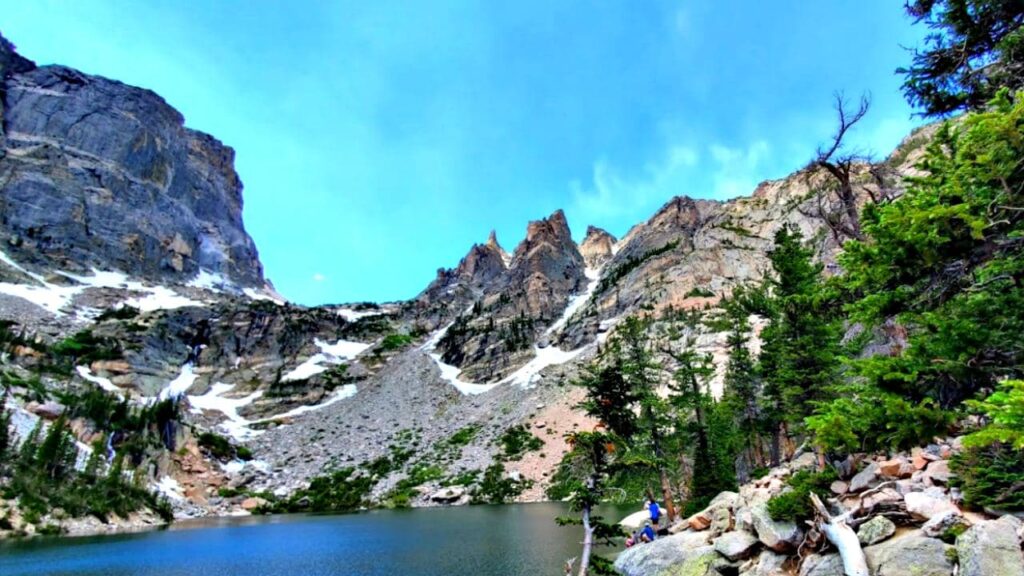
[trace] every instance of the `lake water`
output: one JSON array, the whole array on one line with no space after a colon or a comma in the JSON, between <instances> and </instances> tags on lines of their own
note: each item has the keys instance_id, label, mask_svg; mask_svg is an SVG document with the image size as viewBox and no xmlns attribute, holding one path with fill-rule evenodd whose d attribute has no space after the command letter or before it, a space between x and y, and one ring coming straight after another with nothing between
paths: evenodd
<instances>
[{"instance_id":1,"label":"lake water","mask_svg":"<svg viewBox=\"0 0 1024 576\"><path fill-rule=\"evenodd\" d=\"M378 511L346 515L322 516L293 515L210 520L177 524L167 530L98 537L38 539L0 544L0 575L42 575L265 576L303 575L404 576L561 576L564 560L580 555L581 527L557 527L553 518L568 513L566 505L555 503ZM622 518L631 510L617 509L603 511L609 520Z\"/></svg>"}]
</instances>

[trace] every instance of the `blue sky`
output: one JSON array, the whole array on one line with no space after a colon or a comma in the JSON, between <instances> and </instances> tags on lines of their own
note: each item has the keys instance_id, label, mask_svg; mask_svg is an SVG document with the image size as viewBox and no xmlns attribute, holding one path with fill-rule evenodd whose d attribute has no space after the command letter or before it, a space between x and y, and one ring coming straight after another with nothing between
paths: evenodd
<instances>
[{"instance_id":1,"label":"blue sky","mask_svg":"<svg viewBox=\"0 0 1024 576\"><path fill-rule=\"evenodd\" d=\"M872 0L742 2L737 0L557 2L546 1L200 2L0 1L2 31L24 55L41 63L59 63L154 90L184 114L188 126L213 134L236 150L236 167L245 185L245 222L258 247L268 276L285 297L304 304L411 298L427 285L439 267L450 267L493 228L508 251L523 239L527 222L563 207L577 240L591 223L620 236L675 195L722 199L751 193L760 180L782 177L803 165L833 128L832 92L872 93L873 109L852 137L853 144L884 156L919 122L900 94L895 68L910 61L904 46L915 46L923 32L904 17L900 2Z\"/></svg>"}]
</instances>

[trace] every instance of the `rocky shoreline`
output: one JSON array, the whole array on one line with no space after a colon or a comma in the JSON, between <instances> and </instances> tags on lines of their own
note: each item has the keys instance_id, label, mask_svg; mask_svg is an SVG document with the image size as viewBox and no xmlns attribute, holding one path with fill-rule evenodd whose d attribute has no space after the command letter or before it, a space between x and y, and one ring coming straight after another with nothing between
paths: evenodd
<instances>
[{"instance_id":1,"label":"rocky shoreline","mask_svg":"<svg viewBox=\"0 0 1024 576\"><path fill-rule=\"evenodd\" d=\"M835 464L841 476L830 485L825 512L837 525L836 517L856 535L849 548L837 551L820 512L814 522L801 523L772 519L768 504L772 498L794 490L787 483L797 472L817 470L817 457L808 451L734 492L721 492L706 509L668 527L670 535L626 550L617 557L614 567L625 576L708 576L730 574L741 576L839 576L855 574L866 576L1018 576L1024 573L1024 521L1014 515L976 512L963 509L960 491L951 485L949 458L959 450L960 439L951 439L908 452L893 454L860 455ZM863 573L854 567L860 561Z\"/></svg>"}]
</instances>

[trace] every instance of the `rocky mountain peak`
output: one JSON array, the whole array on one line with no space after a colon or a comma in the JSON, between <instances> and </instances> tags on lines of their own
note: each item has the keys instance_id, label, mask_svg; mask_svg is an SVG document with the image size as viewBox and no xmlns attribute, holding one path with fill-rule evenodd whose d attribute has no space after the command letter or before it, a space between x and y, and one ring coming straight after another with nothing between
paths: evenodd
<instances>
[{"instance_id":1,"label":"rocky mountain peak","mask_svg":"<svg viewBox=\"0 0 1024 576\"><path fill-rule=\"evenodd\" d=\"M472 287L483 288L488 286L506 271L506 263L507 255L497 242L493 232L486 244L474 244L468 253L460 262L455 270L455 274L460 280L468 282Z\"/></svg>"},{"instance_id":2,"label":"rocky mountain peak","mask_svg":"<svg viewBox=\"0 0 1024 576\"><path fill-rule=\"evenodd\" d=\"M563 211L559 209L546 218L540 220L532 221L528 224L526 237L516 249L513 255L512 268L517 267L533 257L533 253L541 248L558 253L570 254L574 253L579 256L578 250L571 237L571 233Z\"/></svg>"},{"instance_id":3,"label":"rocky mountain peak","mask_svg":"<svg viewBox=\"0 0 1024 576\"><path fill-rule=\"evenodd\" d=\"M706 201L698 201L686 196L676 196L666 203L648 222L648 226L654 228L670 228L688 230L694 229L700 225L701 217L701 204L715 203Z\"/></svg>"},{"instance_id":4,"label":"rocky mountain peak","mask_svg":"<svg viewBox=\"0 0 1024 576\"><path fill-rule=\"evenodd\" d=\"M4 77L9 74L20 73L29 71L36 67L34 62L25 58L17 53L15 46L0 34L0 77Z\"/></svg>"},{"instance_id":5,"label":"rocky mountain peak","mask_svg":"<svg viewBox=\"0 0 1024 576\"><path fill-rule=\"evenodd\" d=\"M613 248L616 242L616 238L603 229L593 226L588 226L585 238L579 246L580 251L588 268L596 269L613 256Z\"/></svg>"},{"instance_id":6,"label":"rocky mountain peak","mask_svg":"<svg viewBox=\"0 0 1024 576\"><path fill-rule=\"evenodd\" d=\"M496 235L496 231L492 229L489 234L488 239L486 243L487 246L493 248L502 249L497 239Z\"/></svg>"}]
</instances>

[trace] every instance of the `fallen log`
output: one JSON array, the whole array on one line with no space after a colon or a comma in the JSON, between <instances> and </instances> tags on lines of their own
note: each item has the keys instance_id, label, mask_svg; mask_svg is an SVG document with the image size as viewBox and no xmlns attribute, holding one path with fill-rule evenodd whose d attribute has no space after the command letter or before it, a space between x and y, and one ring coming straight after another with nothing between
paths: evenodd
<instances>
[{"instance_id":1,"label":"fallen log","mask_svg":"<svg viewBox=\"0 0 1024 576\"><path fill-rule=\"evenodd\" d=\"M846 576L870 576L865 556L856 533L847 523L848 513L833 518L817 494L811 492L810 497L818 515L815 523L817 528L838 551L841 558Z\"/></svg>"}]
</instances>

